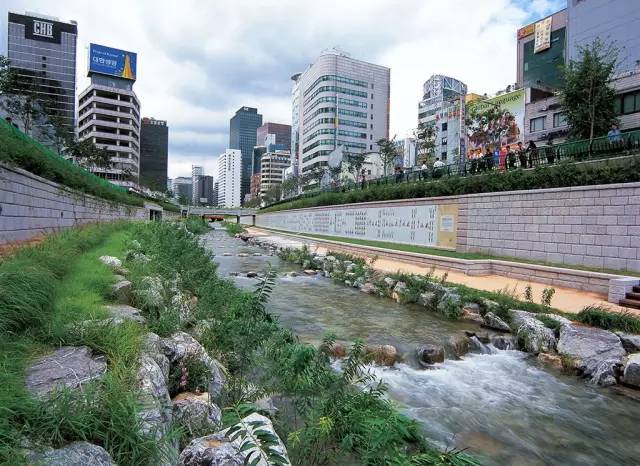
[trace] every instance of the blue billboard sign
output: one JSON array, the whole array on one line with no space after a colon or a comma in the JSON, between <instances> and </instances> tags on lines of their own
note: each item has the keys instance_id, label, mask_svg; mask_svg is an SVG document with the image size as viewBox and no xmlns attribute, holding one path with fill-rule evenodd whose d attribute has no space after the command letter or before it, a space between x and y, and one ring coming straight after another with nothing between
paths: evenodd
<instances>
[{"instance_id":1,"label":"blue billboard sign","mask_svg":"<svg viewBox=\"0 0 640 466\"><path fill-rule=\"evenodd\" d=\"M112 48L95 44L90 44L89 51L89 73L96 73L114 76L135 81L136 79L137 54L132 52Z\"/></svg>"}]
</instances>

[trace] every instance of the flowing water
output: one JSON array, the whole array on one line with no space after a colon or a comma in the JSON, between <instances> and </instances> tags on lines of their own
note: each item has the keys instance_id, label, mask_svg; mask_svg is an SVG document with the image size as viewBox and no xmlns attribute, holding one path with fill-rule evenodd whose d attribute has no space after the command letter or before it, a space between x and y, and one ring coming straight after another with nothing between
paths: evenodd
<instances>
[{"instance_id":1,"label":"flowing water","mask_svg":"<svg viewBox=\"0 0 640 466\"><path fill-rule=\"evenodd\" d=\"M465 330L479 330L474 323L448 321L415 305L399 305L391 300L367 295L357 290L344 287L319 276L279 277L268 309L304 340L316 344L326 332L333 331L339 340L347 342L359 337L370 343L395 345L406 361L391 368L374 367L374 371L389 387L388 395L403 412L419 421L427 437L442 448L466 448L486 464L515 465L640 465L640 403L619 395L612 390L594 387L577 378L550 371L539 366L536 359L518 351L489 351L485 354L468 354L461 360L448 359L433 370L420 369L414 361L413 354L417 346L425 343L445 344L449 337ZM216 231L206 235L206 245L215 251L221 277L233 272L262 271L270 264L279 272L297 270L293 265L284 263L274 256L252 256L253 252L267 254L258 247L245 245L241 240L228 237L225 231ZM257 283L254 279L232 277L240 287L253 287ZM248 253L248 257L239 257L237 253Z\"/></svg>"}]
</instances>

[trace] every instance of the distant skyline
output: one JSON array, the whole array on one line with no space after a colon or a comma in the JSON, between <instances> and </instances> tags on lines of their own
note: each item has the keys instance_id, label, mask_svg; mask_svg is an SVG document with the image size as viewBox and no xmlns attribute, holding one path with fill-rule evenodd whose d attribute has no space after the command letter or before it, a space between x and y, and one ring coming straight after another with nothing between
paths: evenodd
<instances>
[{"instance_id":1,"label":"distant skyline","mask_svg":"<svg viewBox=\"0 0 640 466\"><path fill-rule=\"evenodd\" d=\"M142 115L167 120L169 128L169 177L190 176L192 165L203 165L206 174L215 174L217 157L228 147L229 120L240 106L257 107L265 121L291 124L290 76L305 69L324 50L335 46L355 58L391 67L391 136L404 137L417 123L417 105L422 96L422 84L433 74L440 73L456 77L467 84L470 92L492 93L516 81L516 30L523 25L566 7L566 0L460 0L447 2L424 0L356 0L349 2L326 0L320 9L317 3L297 0L256 0L241 2L218 0L213 4L203 1L111 1L97 12L95 5L70 0L46 1L6 0L1 16L0 53L6 56L7 38L7 11L38 13L78 22L78 93L88 85L86 74L86 46L91 42L138 52L138 80L133 88L141 101Z\"/></svg>"}]
</instances>

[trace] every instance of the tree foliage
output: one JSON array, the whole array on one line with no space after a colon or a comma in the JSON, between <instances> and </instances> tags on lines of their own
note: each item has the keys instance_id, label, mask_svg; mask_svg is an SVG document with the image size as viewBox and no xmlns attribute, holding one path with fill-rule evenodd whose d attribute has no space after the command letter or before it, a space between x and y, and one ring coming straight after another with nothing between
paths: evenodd
<instances>
[{"instance_id":1,"label":"tree foliage","mask_svg":"<svg viewBox=\"0 0 640 466\"><path fill-rule=\"evenodd\" d=\"M500 147L502 138L509 130L509 122L505 115L507 111L498 105L489 105L480 103L469 105L465 123L467 130L467 135L472 145L477 147L490 145L493 149Z\"/></svg>"},{"instance_id":2,"label":"tree foliage","mask_svg":"<svg viewBox=\"0 0 640 466\"><path fill-rule=\"evenodd\" d=\"M560 92L561 100L569 127L571 136L580 139L592 139L607 132L611 125L617 123L614 107L615 93L611 86L611 82L618 59L619 52L617 48L603 43L599 38L590 44L579 48L579 58L575 60L570 60L568 65L563 69L564 78Z\"/></svg>"},{"instance_id":3,"label":"tree foliage","mask_svg":"<svg viewBox=\"0 0 640 466\"><path fill-rule=\"evenodd\" d=\"M392 167L398 155L398 148L395 141L396 137L395 135L392 139L382 138L375 142L379 147L379 151L381 160L383 165L383 170L385 177L388 173L388 170Z\"/></svg>"},{"instance_id":4,"label":"tree foliage","mask_svg":"<svg viewBox=\"0 0 640 466\"><path fill-rule=\"evenodd\" d=\"M419 156L419 162L422 163L432 162L434 158L435 153L437 130L435 125L432 121L428 123L421 123L414 132L414 136L416 140L416 143Z\"/></svg>"}]
</instances>

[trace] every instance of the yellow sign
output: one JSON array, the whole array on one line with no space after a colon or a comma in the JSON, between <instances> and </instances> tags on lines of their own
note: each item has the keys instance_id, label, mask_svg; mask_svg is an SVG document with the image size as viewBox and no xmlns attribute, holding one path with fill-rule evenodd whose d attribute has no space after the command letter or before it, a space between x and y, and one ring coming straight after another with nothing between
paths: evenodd
<instances>
[{"instance_id":1,"label":"yellow sign","mask_svg":"<svg viewBox=\"0 0 640 466\"><path fill-rule=\"evenodd\" d=\"M517 33L517 38L520 39L531 35L534 34L535 30L535 23L533 23L519 29Z\"/></svg>"},{"instance_id":2,"label":"yellow sign","mask_svg":"<svg viewBox=\"0 0 640 466\"><path fill-rule=\"evenodd\" d=\"M549 49L551 45L551 38L552 20L551 16L540 21L535 24L534 52L537 53Z\"/></svg>"}]
</instances>

